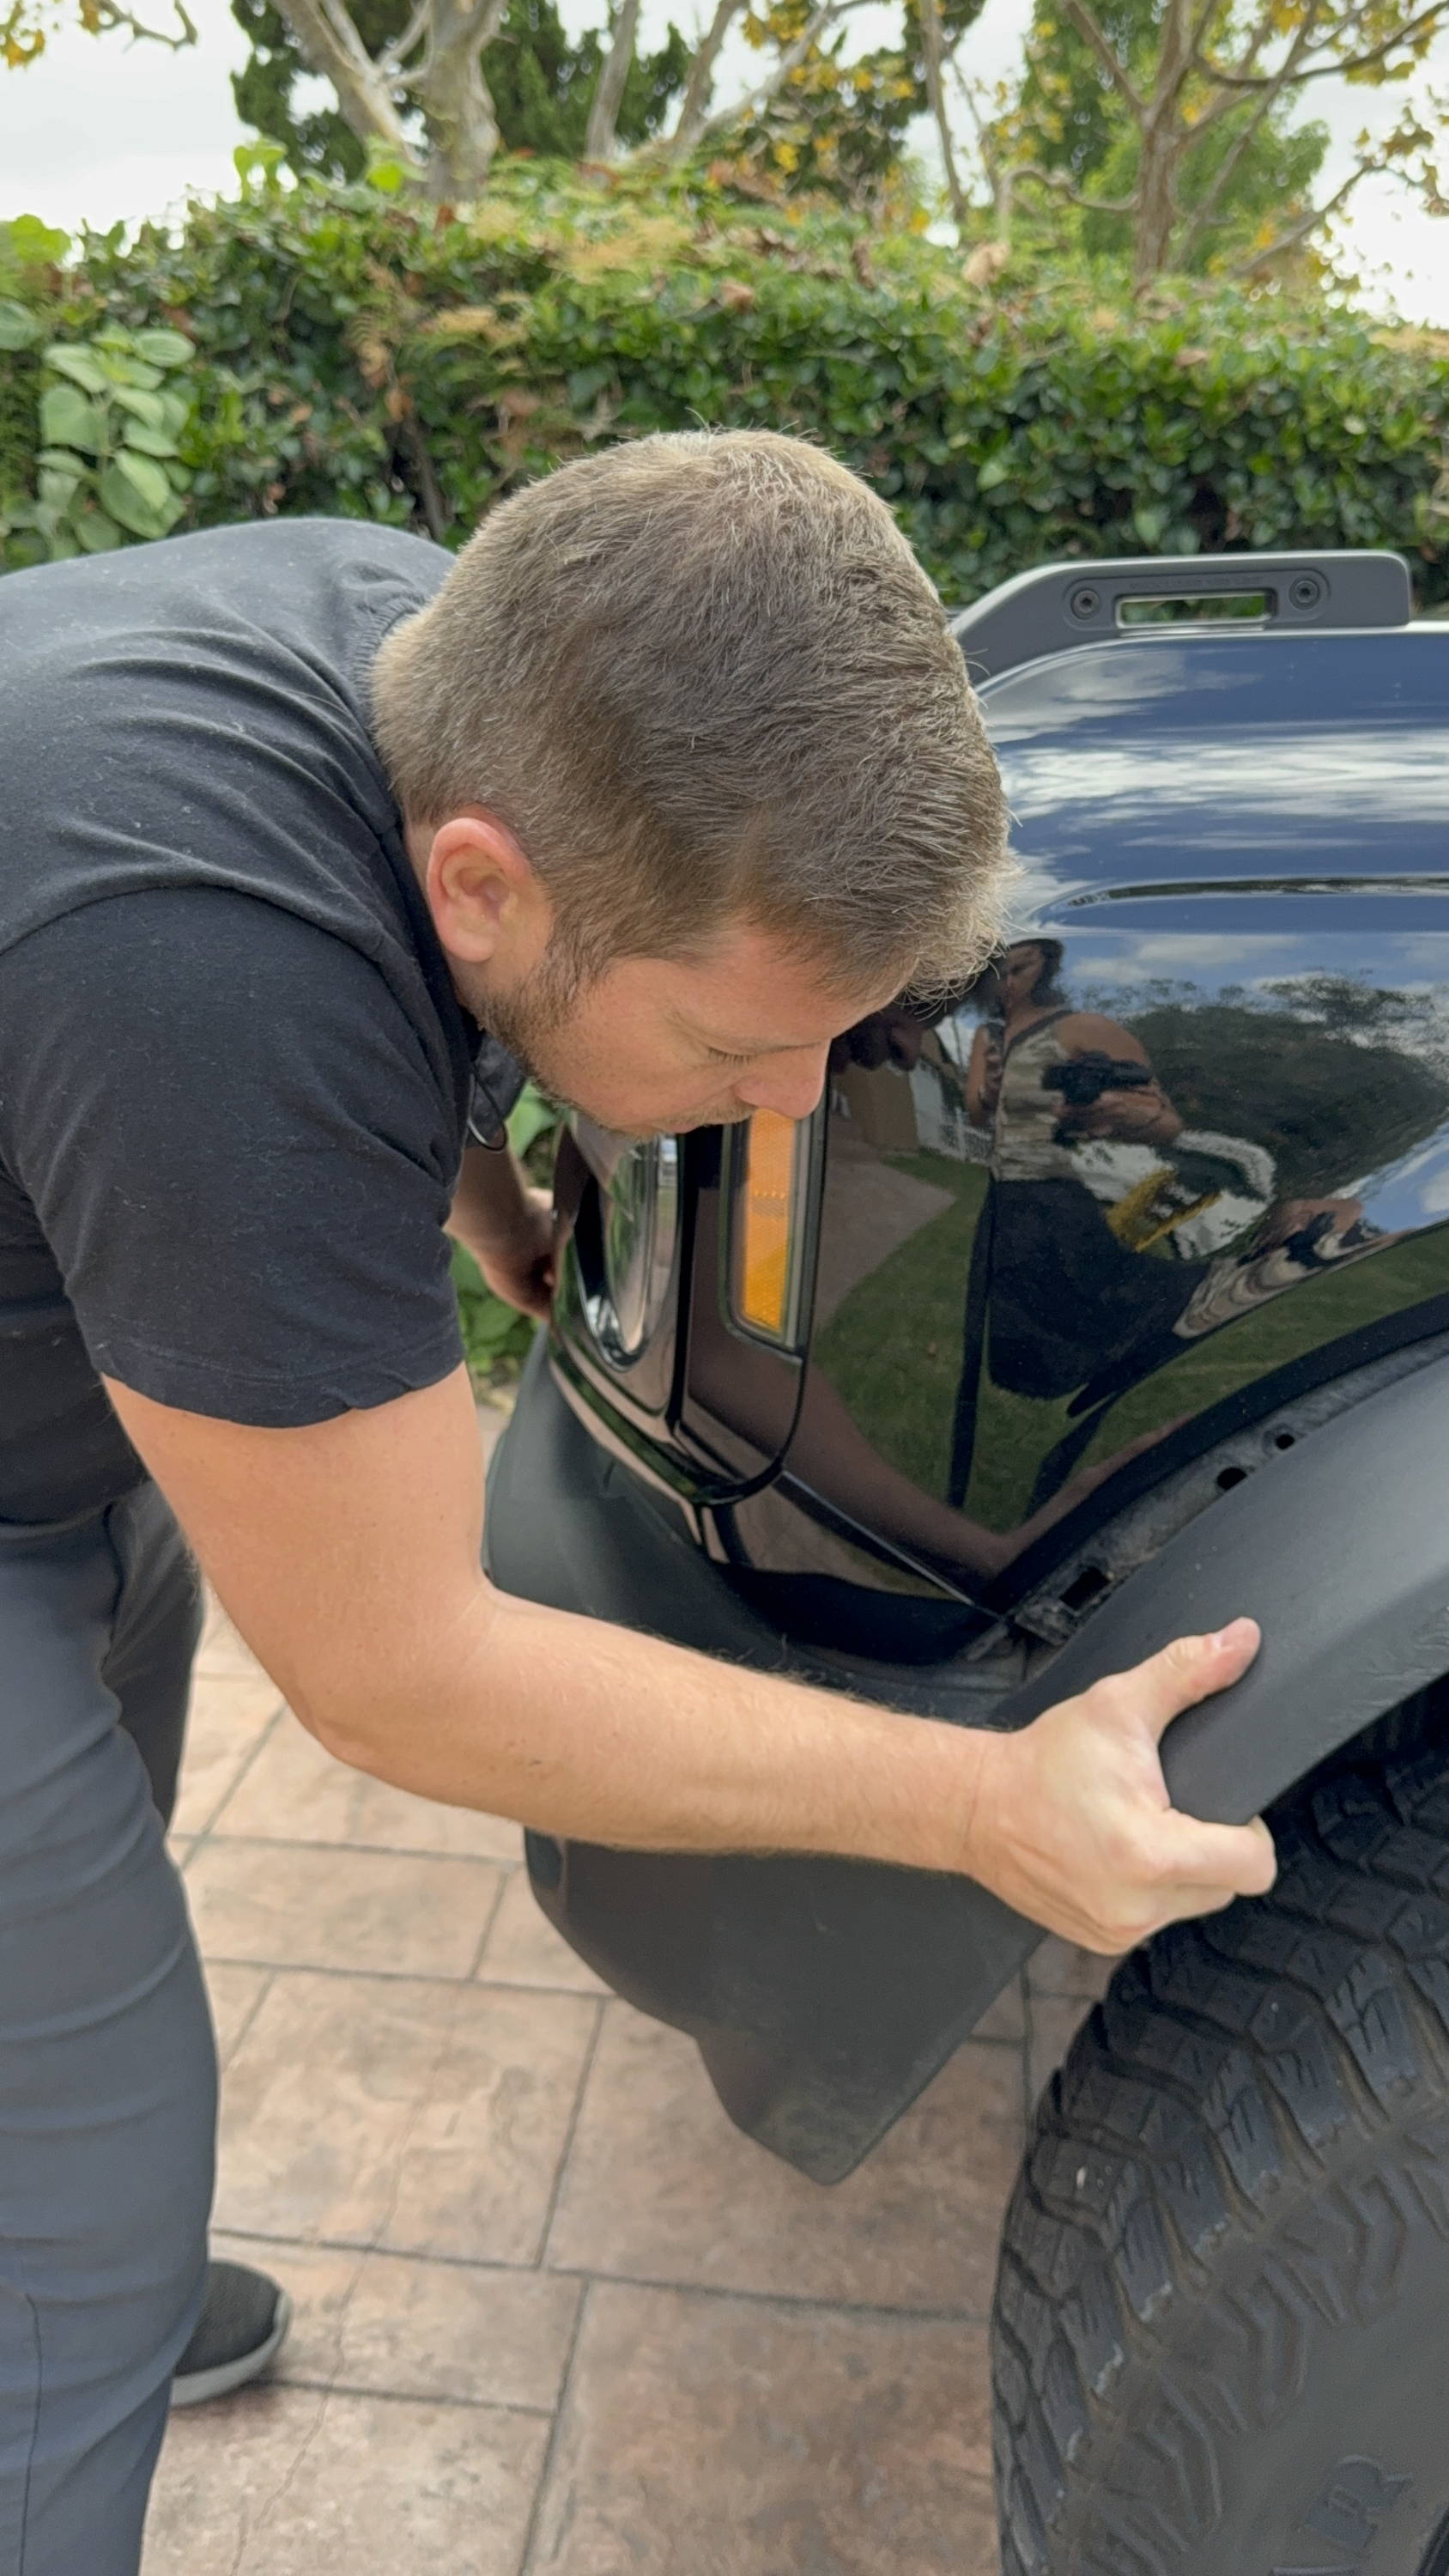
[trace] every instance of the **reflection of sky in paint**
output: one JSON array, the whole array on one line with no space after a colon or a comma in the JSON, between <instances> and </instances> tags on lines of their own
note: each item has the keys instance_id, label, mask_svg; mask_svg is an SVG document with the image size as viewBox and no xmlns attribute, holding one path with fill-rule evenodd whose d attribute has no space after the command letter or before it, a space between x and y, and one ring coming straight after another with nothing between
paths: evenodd
<instances>
[{"instance_id":1,"label":"reflection of sky in paint","mask_svg":"<svg viewBox=\"0 0 1449 2576\"><path fill-rule=\"evenodd\" d=\"M1300 1017L1291 1000L1294 987L1325 976L1398 992L1417 1006L1409 1021L1341 1035L1347 1069L1358 1047L1389 1048L1449 1075L1449 934L1418 930L1372 937L1365 926L1330 930L1329 923L1359 924L1382 911L1351 898L1296 897L1272 908L1308 914L1308 934L1233 932L1215 929L1105 933L1100 916L1086 925L1052 923L1054 934L1067 927L1061 982L1069 1001L1133 1022L1143 1010L1166 1006L1186 1013L1226 997L1258 1010L1278 1028L1285 1053L1291 1050ZM1389 1167L1365 1173L1340 1175L1339 1189L1364 1198L1373 1223L1387 1232L1417 1228L1449 1216L1449 1120ZM1133 907L1135 918L1170 911L1173 917L1225 917L1222 903L1174 901ZM1251 1140L1258 1134L1252 1103L1244 1100L1241 1132ZM973 1021L969 1010L959 1015L963 1056Z\"/></svg>"},{"instance_id":2,"label":"reflection of sky in paint","mask_svg":"<svg viewBox=\"0 0 1449 2576\"><path fill-rule=\"evenodd\" d=\"M1029 666L988 688L982 707L1001 760L1030 904L1101 888L1223 875L1449 875L1449 630L1415 629L1362 638L1270 636L1106 643Z\"/></svg>"},{"instance_id":3,"label":"reflection of sky in paint","mask_svg":"<svg viewBox=\"0 0 1449 2576\"><path fill-rule=\"evenodd\" d=\"M1280 1019L1283 1048L1293 1046L1292 986L1327 976L1391 989L1420 1005L1408 1022L1342 1035L1348 1065L1356 1045L1387 1047L1445 1074L1449 1061L1449 629L1361 636L1137 638L1057 656L988 685L982 705L1002 762L1023 872L1015 919L1064 941L1063 987L1071 1001L1132 1019L1149 1007L1207 1005L1229 995ZM1374 1223L1388 1231L1449 1218L1449 1118L1442 1130L1362 1182ZM1243 1133L1253 1136L1252 1103L1243 1103ZM1103 901L1116 887L1154 890Z\"/></svg>"},{"instance_id":4,"label":"reflection of sky in paint","mask_svg":"<svg viewBox=\"0 0 1449 2576\"><path fill-rule=\"evenodd\" d=\"M1418 1228L1449 1216L1449 1134L1442 1133L1399 1162L1349 1185L1355 1194L1363 1197L1373 1224L1387 1232Z\"/></svg>"},{"instance_id":5,"label":"reflection of sky in paint","mask_svg":"<svg viewBox=\"0 0 1449 2576\"><path fill-rule=\"evenodd\" d=\"M1262 961L1272 952L1297 952L1301 944L1288 935L1218 935L1164 934L1135 941L1130 949L1113 954L1071 956L1071 972L1082 981L1115 977L1124 980L1185 977L1194 968L1200 973L1222 968L1229 982L1240 983L1246 979L1244 970Z\"/></svg>"}]
</instances>

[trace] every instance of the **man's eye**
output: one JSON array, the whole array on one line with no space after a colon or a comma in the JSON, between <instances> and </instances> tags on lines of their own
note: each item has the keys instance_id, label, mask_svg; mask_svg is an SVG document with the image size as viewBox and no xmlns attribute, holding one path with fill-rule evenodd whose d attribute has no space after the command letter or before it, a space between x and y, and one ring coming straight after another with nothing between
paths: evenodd
<instances>
[{"instance_id":1,"label":"man's eye","mask_svg":"<svg viewBox=\"0 0 1449 2576\"><path fill-rule=\"evenodd\" d=\"M748 1054L733 1053L720 1049L710 1048L709 1053L712 1060L723 1065L738 1066L746 1064L751 1060Z\"/></svg>"}]
</instances>

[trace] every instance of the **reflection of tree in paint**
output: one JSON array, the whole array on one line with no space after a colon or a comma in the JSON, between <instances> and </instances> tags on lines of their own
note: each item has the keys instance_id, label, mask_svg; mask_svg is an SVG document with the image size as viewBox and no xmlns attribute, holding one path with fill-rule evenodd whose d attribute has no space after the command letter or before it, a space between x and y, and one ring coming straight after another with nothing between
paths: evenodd
<instances>
[{"instance_id":1,"label":"reflection of tree in paint","mask_svg":"<svg viewBox=\"0 0 1449 2576\"><path fill-rule=\"evenodd\" d=\"M1344 978L1317 976L1266 987L1261 997L1230 986L1206 1001L1190 986L1156 986L1127 990L1093 998L1093 1007L1114 1012L1139 1040L1188 1128L1247 1132L1273 1156L1280 1191L1294 1197L1341 1189L1386 1166L1434 1133L1449 1110L1449 1074L1442 1031L1428 1002Z\"/></svg>"}]
</instances>

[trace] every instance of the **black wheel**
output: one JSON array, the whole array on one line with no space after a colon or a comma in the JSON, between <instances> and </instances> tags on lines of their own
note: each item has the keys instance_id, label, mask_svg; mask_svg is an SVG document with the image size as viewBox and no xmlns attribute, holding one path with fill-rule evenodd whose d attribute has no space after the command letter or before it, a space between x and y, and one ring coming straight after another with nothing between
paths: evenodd
<instances>
[{"instance_id":1,"label":"black wheel","mask_svg":"<svg viewBox=\"0 0 1449 2576\"><path fill-rule=\"evenodd\" d=\"M1439 1746L1327 1775L1275 1820L1281 1875L1272 1896L1165 1934L1122 1966L1045 2096L1005 2225L992 2338L1003 2576L1449 2576L1449 1751Z\"/></svg>"}]
</instances>

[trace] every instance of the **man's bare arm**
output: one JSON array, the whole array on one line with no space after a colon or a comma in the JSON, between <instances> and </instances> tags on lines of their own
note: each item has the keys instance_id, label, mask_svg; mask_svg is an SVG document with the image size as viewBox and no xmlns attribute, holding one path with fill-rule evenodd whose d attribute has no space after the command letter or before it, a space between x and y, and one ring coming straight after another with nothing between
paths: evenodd
<instances>
[{"instance_id":1,"label":"man's bare arm","mask_svg":"<svg viewBox=\"0 0 1449 2576\"><path fill-rule=\"evenodd\" d=\"M1256 1648L1255 1633L1183 1646L1005 1739L880 1710L496 1592L480 1571L481 1479L473 1407L462 1370L437 1387L302 1430L264 1430L179 1412L112 1383L110 1393L128 1433L166 1493L236 1624L308 1728L342 1760L422 1796L497 1813L562 1836L636 1848L829 1852L974 1875L1050 1926L1100 1949L1121 1949L1161 1923L1272 1882L1271 1846L1263 1829L1206 1826L1169 1811L1154 1746L1170 1715L1238 1676Z\"/></svg>"},{"instance_id":2,"label":"man's bare arm","mask_svg":"<svg viewBox=\"0 0 1449 2576\"><path fill-rule=\"evenodd\" d=\"M445 1230L472 1254L489 1284L510 1303L539 1318L547 1317L553 1288L553 1222L549 1194L533 1186L511 1152L470 1146L466 1152Z\"/></svg>"}]
</instances>

